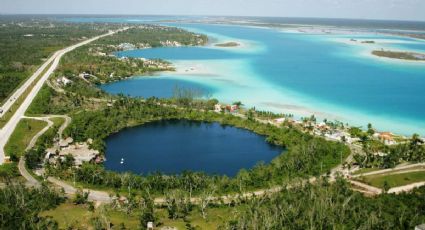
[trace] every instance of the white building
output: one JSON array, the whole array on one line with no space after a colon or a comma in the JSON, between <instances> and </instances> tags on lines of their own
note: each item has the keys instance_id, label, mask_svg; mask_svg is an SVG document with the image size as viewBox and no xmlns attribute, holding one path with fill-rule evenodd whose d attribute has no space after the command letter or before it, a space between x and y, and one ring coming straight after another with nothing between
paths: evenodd
<instances>
[{"instance_id":1,"label":"white building","mask_svg":"<svg viewBox=\"0 0 425 230\"><path fill-rule=\"evenodd\" d=\"M276 118L278 119L274 119L274 122L277 124L281 124L285 122L286 120L286 118Z\"/></svg>"},{"instance_id":2,"label":"white building","mask_svg":"<svg viewBox=\"0 0 425 230\"><path fill-rule=\"evenodd\" d=\"M214 111L218 113L222 112L222 105L220 104L216 104L214 107Z\"/></svg>"},{"instance_id":3,"label":"white building","mask_svg":"<svg viewBox=\"0 0 425 230\"><path fill-rule=\"evenodd\" d=\"M57 79L57 81L58 83L63 85L66 86L72 83L72 81L64 76L63 76Z\"/></svg>"}]
</instances>

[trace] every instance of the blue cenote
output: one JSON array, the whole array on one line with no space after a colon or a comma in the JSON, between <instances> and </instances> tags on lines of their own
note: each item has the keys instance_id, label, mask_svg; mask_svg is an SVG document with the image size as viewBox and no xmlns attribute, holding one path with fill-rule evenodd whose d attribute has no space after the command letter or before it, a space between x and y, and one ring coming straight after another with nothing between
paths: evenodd
<instances>
[{"instance_id":1,"label":"blue cenote","mask_svg":"<svg viewBox=\"0 0 425 230\"><path fill-rule=\"evenodd\" d=\"M128 171L145 174L159 172L170 174L180 173L185 170L202 171L211 174L234 176L241 168L249 168L261 161L267 163L282 152L282 148L268 144L264 137L246 130L227 126L225 127L217 123L207 123L182 120L170 120L153 122L140 126L126 129L109 137L106 141L107 145L105 168L116 171Z\"/></svg>"},{"instance_id":2,"label":"blue cenote","mask_svg":"<svg viewBox=\"0 0 425 230\"><path fill-rule=\"evenodd\" d=\"M166 96L171 94L163 92L175 84L192 87L199 87L211 93L213 97L225 102L241 101L248 107L254 107L275 112L291 113L298 117L315 115L321 119L337 120L364 127L369 122L382 131L390 131L401 134L410 135L414 133L425 134L425 62L419 62L380 58L373 56L371 52L379 49L413 51L414 52L425 53L425 41L406 37L380 34L375 30L341 31L337 30L327 33L320 32L263 28L229 25L195 24L167 24L206 34L211 38L210 44L204 47L159 48L118 52L117 56L152 58L161 58L171 61L177 68L177 72L166 72L157 77L161 80L154 81L150 78L141 77L103 86L106 91L115 93L119 92L136 96ZM239 42L241 46L230 48L220 48L213 44L229 41ZM373 45L356 41L374 40Z\"/></svg>"}]
</instances>

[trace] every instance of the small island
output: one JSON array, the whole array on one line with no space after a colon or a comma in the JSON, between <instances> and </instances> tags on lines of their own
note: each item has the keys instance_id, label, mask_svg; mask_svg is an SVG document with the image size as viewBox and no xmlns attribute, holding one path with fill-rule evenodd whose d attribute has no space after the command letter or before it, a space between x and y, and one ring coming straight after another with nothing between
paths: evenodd
<instances>
[{"instance_id":1,"label":"small island","mask_svg":"<svg viewBox=\"0 0 425 230\"><path fill-rule=\"evenodd\" d=\"M240 46L240 44L236 42L228 42L224 43L217 44L214 46L221 47L235 47Z\"/></svg>"},{"instance_id":2,"label":"small island","mask_svg":"<svg viewBox=\"0 0 425 230\"><path fill-rule=\"evenodd\" d=\"M372 54L379 57L383 57L395 59L409 60L418 61L425 61L425 54L416 53L410 52L402 52L383 50L374 50L376 51L372 51Z\"/></svg>"}]
</instances>

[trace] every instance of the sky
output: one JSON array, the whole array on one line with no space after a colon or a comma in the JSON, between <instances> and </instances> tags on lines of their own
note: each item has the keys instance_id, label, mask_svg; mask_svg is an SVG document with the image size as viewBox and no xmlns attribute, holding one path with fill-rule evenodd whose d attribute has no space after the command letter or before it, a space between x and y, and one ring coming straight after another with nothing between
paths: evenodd
<instances>
[{"instance_id":1,"label":"sky","mask_svg":"<svg viewBox=\"0 0 425 230\"><path fill-rule=\"evenodd\" d=\"M425 21L425 0L0 0L0 14L111 14L160 15L213 15L236 16L305 17L340 18L375 19L412 20Z\"/></svg>"}]
</instances>

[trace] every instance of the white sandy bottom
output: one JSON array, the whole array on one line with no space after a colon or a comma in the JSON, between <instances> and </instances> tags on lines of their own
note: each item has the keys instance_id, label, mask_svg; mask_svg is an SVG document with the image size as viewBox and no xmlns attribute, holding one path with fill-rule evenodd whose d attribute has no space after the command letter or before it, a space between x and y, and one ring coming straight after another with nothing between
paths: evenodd
<instances>
[{"instance_id":1,"label":"white sandy bottom","mask_svg":"<svg viewBox=\"0 0 425 230\"><path fill-rule=\"evenodd\" d=\"M413 133L425 134L425 122L408 120L391 115L372 114L365 111L357 110L339 105L335 105L292 91L281 86L277 86L256 76L252 70L249 62L242 60L193 60L189 61L172 61L178 71L164 73L164 78L169 78L193 82L214 88L214 93L212 96L224 103L230 103L236 101L242 101L247 108L254 107L258 109L287 114L294 114L297 118L309 116L313 114L320 119L336 120L353 125L366 127L367 123L371 123L380 130L386 130L401 134L410 135Z\"/></svg>"}]
</instances>

